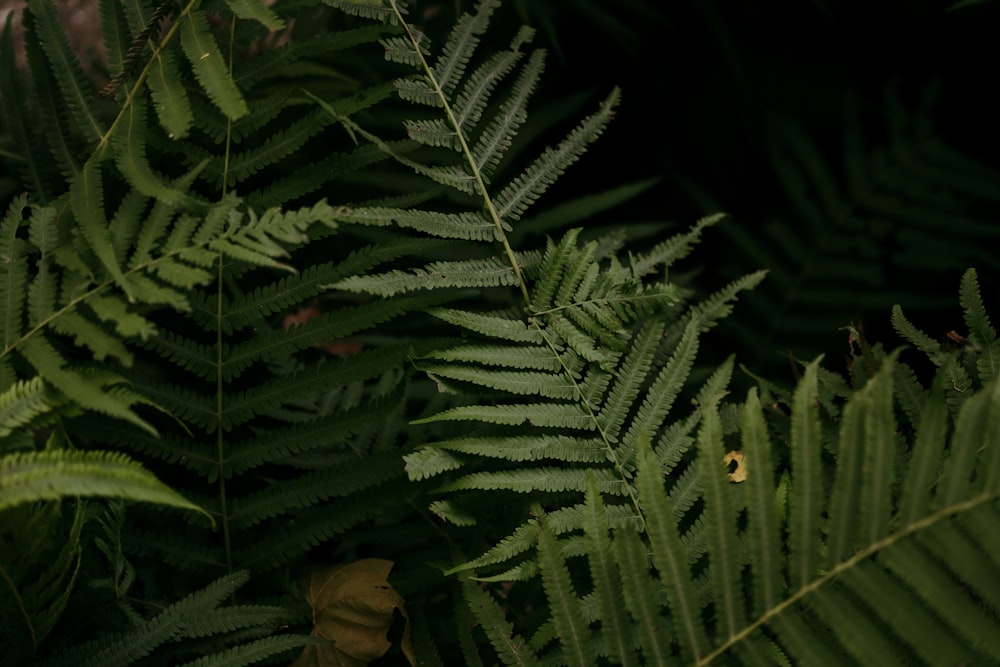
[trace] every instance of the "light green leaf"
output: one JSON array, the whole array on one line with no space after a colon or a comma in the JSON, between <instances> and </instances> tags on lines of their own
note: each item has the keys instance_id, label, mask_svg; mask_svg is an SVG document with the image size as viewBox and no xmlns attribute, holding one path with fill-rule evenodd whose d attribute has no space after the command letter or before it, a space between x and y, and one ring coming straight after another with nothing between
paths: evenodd
<instances>
[{"instance_id":1,"label":"light green leaf","mask_svg":"<svg viewBox=\"0 0 1000 667\"><path fill-rule=\"evenodd\" d=\"M0 459L0 511L23 503L53 500L75 496L106 496L155 503L199 512L215 522L207 512L159 481L139 464L120 453L64 450L45 451L11 454Z\"/></svg>"}]
</instances>

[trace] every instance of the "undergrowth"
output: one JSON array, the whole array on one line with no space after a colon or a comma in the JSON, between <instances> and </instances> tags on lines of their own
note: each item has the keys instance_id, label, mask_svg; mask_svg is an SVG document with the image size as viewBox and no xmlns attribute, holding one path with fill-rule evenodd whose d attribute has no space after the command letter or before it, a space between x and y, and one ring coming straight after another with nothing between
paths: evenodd
<instances>
[{"instance_id":1,"label":"undergrowth","mask_svg":"<svg viewBox=\"0 0 1000 667\"><path fill-rule=\"evenodd\" d=\"M745 394L730 389L738 359L706 366L698 355L712 328L767 276L753 271L696 299L684 262L723 215L708 216L681 230L583 226L592 211L611 209L650 184L616 186L539 212L538 200L599 139L619 108L621 92L612 88L562 138L543 150L527 139L552 120L528 114L547 59L524 27L493 53L479 48L500 0L482 0L434 45L399 0L100 2L106 63L81 67L50 0L29 0L24 20L27 69L15 66L11 20L0 38L3 158L18 186L0 221L0 328L0 653L12 664L72 665L427 664L974 664L1000 660L995 569L1000 485L1000 348L973 270L964 273L959 292L965 326L936 341L893 310L892 324L912 349L887 351L855 330L844 376L814 360L800 363L795 387L762 378ZM937 372L924 379L905 361L919 352Z\"/></svg>"}]
</instances>

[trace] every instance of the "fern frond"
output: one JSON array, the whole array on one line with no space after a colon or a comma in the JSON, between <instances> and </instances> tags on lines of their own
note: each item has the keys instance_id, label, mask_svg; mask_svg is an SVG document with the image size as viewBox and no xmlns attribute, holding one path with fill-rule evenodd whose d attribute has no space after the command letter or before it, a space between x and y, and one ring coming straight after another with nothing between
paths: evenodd
<instances>
[{"instance_id":1,"label":"fern frond","mask_svg":"<svg viewBox=\"0 0 1000 667\"><path fill-rule=\"evenodd\" d=\"M495 226L480 214L469 212L454 214L447 214L428 211L384 208L364 208L355 210L347 209L339 212L338 217L342 222L378 226L398 225L399 227L414 229L430 236L475 241L491 241L495 239Z\"/></svg>"},{"instance_id":2,"label":"fern frond","mask_svg":"<svg viewBox=\"0 0 1000 667\"><path fill-rule=\"evenodd\" d=\"M479 41L480 37L488 27L490 17L499 4L498 0L480 0L476 7L474 14L463 14L452 29L432 70L431 75L436 84L445 95L450 95L462 77Z\"/></svg>"},{"instance_id":3,"label":"fern frond","mask_svg":"<svg viewBox=\"0 0 1000 667\"><path fill-rule=\"evenodd\" d=\"M403 471L399 457L393 453L388 456L367 456L362 469L346 466L317 471L282 483L271 485L260 492L238 498L232 504L229 517L232 527L238 529L249 527L269 518L287 513L292 509L307 507L332 497L347 496L402 476Z\"/></svg>"},{"instance_id":4,"label":"fern frond","mask_svg":"<svg viewBox=\"0 0 1000 667\"><path fill-rule=\"evenodd\" d=\"M159 122L170 139L181 139L187 136L195 118L188 95L183 86L174 54L168 50L160 50L155 54L149 69L147 81Z\"/></svg>"},{"instance_id":5,"label":"fern frond","mask_svg":"<svg viewBox=\"0 0 1000 667\"><path fill-rule=\"evenodd\" d=\"M774 495L772 472L774 468L771 443L755 387L748 392L744 408L743 422L741 429L744 464L747 468L747 510L751 557L754 567L753 608L755 615L760 615L764 610L772 608L780 598L783 585L779 546L778 542L781 526Z\"/></svg>"},{"instance_id":6,"label":"fern frond","mask_svg":"<svg viewBox=\"0 0 1000 667\"><path fill-rule=\"evenodd\" d=\"M614 471L599 468L567 470L545 466L537 468L507 471L472 473L442 486L439 490L445 492L473 489L490 490L508 490L520 493L575 491L582 494L585 489L588 472L593 475L600 490L605 493L621 496L626 495L628 490L624 482L617 478Z\"/></svg>"},{"instance_id":7,"label":"fern frond","mask_svg":"<svg viewBox=\"0 0 1000 667\"><path fill-rule=\"evenodd\" d=\"M587 146L598 138L612 118L619 99L619 92L616 88L602 103L598 111L585 119L554 149L549 149L544 152L515 179L497 194L495 201L498 218L510 225L520 219L524 213L555 180L586 151Z\"/></svg>"},{"instance_id":8,"label":"fern frond","mask_svg":"<svg viewBox=\"0 0 1000 667\"><path fill-rule=\"evenodd\" d=\"M593 642L589 638L590 633L580 608L580 602L575 593L562 551L555 537L547 526L543 516L539 528L539 562L544 590L549 601L556 632L567 660L572 664L586 665L592 663L596 657L592 651Z\"/></svg>"},{"instance_id":9,"label":"fern frond","mask_svg":"<svg viewBox=\"0 0 1000 667\"><path fill-rule=\"evenodd\" d=\"M285 23L270 7L260 0L226 0L226 3L234 13L241 18L256 20L269 30L275 31L284 29Z\"/></svg>"},{"instance_id":10,"label":"fern frond","mask_svg":"<svg viewBox=\"0 0 1000 667\"><path fill-rule=\"evenodd\" d=\"M661 479L657 473L659 466L646 439L640 439L637 455L638 473L637 478L642 509L652 552L652 561L660 573L672 610L682 654L688 659L703 655L708 644L702 626L698 623L699 605L694 589L686 551L681 542L675 520L671 515L669 502L665 499ZM633 548L638 541L633 539Z\"/></svg>"},{"instance_id":11,"label":"fern frond","mask_svg":"<svg viewBox=\"0 0 1000 667\"><path fill-rule=\"evenodd\" d=\"M584 507L584 539L588 562L601 622L601 630L605 648L610 655L622 661L624 665L633 664L634 641L631 637L630 623L621 589L619 564L614 560L610 536L610 528L596 483L590 479L586 493Z\"/></svg>"},{"instance_id":12,"label":"fern frond","mask_svg":"<svg viewBox=\"0 0 1000 667\"><path fill-rule=\"evenodd\" d=\"M732 526L737 518L732 496L724 478L718 470L725 467L718 454L724 452L721 421L714 402L704 407L699 439L698 462L705 503L704 522L708 553L711 564L710 574L718 626L717 635L721 638L727 638L736 634L744 625L746 620L740 575L742 569L737 565L740 559L740 546Z\"/></svg>"},{"instance_id":13,"label":"fern frond","mask_svg":"<svg viewBox=\"0 0 1000 667\"><path fill-rule=\"evenodd\" d=\"M397 13L406 14L405 4L391 0L322 0L327 4L352 15L379 20L391 23L395 23L397 19Z\"/></svg>"},{"instance_id":14,"label":"fern frond","mask_svg":"<svg viewBox=\"0 0 1000 667\"><path fill-rule=\"evenodd\" d=\"M789 576L793 587L803 587L813 580L818 569L818 546L823 493L820 454L822 446L821 431L817 401L817 370L820 360L816 359L806 367L793 399L793 420L791 425L793 486L797 493L789 498L790 569Z\"/></svg>"},{"instance_id":15,"label":"fern frond","mask_svg":"<svg viewBox=\"0 0 1000 667\"><path fill-rule=\"evenodd\" d=\"M205 656L189 662L183 663L183 667L234 667L256 663L282 653L305 646L315 640L305 635L279 635L256 640L233 647L221 652Z\"/></svg>"},{"instance_id":16,"label":"fern frond","mask_svg":"<svg viewBox=\"0 0 1000 667\"><path fill-rule=\"evenodd\" d=\"M68 180L78 173L80 156L77 147L78 141L71 129L71 121L69 112L62 98L56 78L49 65L38 34L37 20L32 11L24 12L23 20L25 31L25 52L31 73L31 78L37 107L45 123L45 130L42 135L48 145L48 149L60 174Z\"/></svg>"},{"instance_id":17,"label":"fern frond","mask_svg":"<svg viewBox=\"0 0 1000 667\"><path fill-rule=\"evenodd\" d=\"M155 432L153 428L134 413L131 408L132 401L126 398L117 397L104 390L104 386L122 381L113 377L92 379L72 368L68 368L65 360L50 343L41 336L36 336L24 341L19 350L29 362L47 382L59 387L60 392L84 408L128 421L147 430Z\"/></svg>"},{"instance_id":18,"label":"fern frond","mask_svg":"<svg viewBox=\"0 0 1000 667\"><path fill-rule=\"evenodd\" d=\"M206 512L157 480L154 476L126 456L107 452L82 452L60 450L6 455L0 461L0 510L24 503L60 499L66 496L109 496L156 503L200 512L208 516Z\"/></svg>"},{"instance_id":19,"label":"fern frond","mask_svg":"<svg viewBox=\"0 0 1000 667\"><path fill-rule=\"evenodd\" d=\"M230 186L249 177L271 164L294 153L332 121L326 114L314 112L303 117L293 123L289 124L281 131L273 134L261 144L241 153L236 153L228 157L226 173ZM221 165L217 170L221 176L222 172Z\"/></svg>"},{"instance_id":20,"label":"fern frond","mask_svg":"<svg viewBox=\"0 0 1000 667\"><path fill-rule=\"evenodd\" d=\"M211 33L204 12L200 10L193 10L185 13L178 20L181 24L181 45L186 56L198 81L210 99L228 119L235 120L247 114L249 110L243 96L231 77L219 47Z\"/></svg>"},{"instance_id":21,"label":"fern frond","mask_svg":"<svg viewBox=\"0 0 1000 667\"><path fill-rule=\"evenodd\" d=\"M646 548L635 531L627 529L616 534L612 544L612 551L621 576L621 587L626 606L633 620L633 627L637 632L637 638L643 655L651 664L667 664L672 639L663 621L658 597L655 590L648 585L649 577L649 559Z\"/></svg>"},{"instance_id":22,"label":"fern frond","mask_svg":"<svg viewBox=\"0 0 1000 667\"><path fill-rule=\"evenodd\" d=\"M55 4L49 0L29 0L28 6L35 20L38 38L47 57L67 108L74 119L76 125L84 134L88 143L92 145L100 141L106 132L103 125L92 108L89 100L92 96L92 92L82 72L79 62L71 49L60 24Z\"/></svg>"},{"instance_id":23,"label":"fern frond","mask_svg":"<svg viewBox=\"0 0 1000 667\"><path fill-rule=\"evenodd\" d=\"M17 154L22 181L37 201L44 203L51 199L55 168L44 137L39 136L31 113L25 104L30 97L21 70L16 67L13 31L14 13L10 12L0 32L0 90L5 92L0 96L3 112L4 124Z\"/></svg>"},{"instance_id":24,"label":"fern frond","mask_svg":"<svg viewBox=\"0 0 1000 667\"><path fill-rule=\"evenodd\" d=\"M395 270L382 274L355 276L331 285L342 290L374 294L385 297L416 290L452 288L483 288L505 286L515 286L519 283L517 275L506 260L499 258L431 262L426 267L407 270Z\"/></svg>"},{"instance_id":25,"label":"fern frond","mask_svg":"<svg viewBox=\"0 0 1000 667\"><path fill-rule=\"evenodd\" d=\"M266 629L277 618L285 617L286 611L276 607L272 613L262 615L256 610L238 607L220 606L223 600L248 581L249 575L244 571L226 575L183 599L169 606L157 615L131 630L92 641L64 652L43 663L47 667L57 667L63 665L78 665L82 667L126 666L149 656L166 643L181 638L197 637L201 628L214 634L229 626L238 627L239 623L260 622ZM298 645L304 644L309 638L297 637Z\"/></svg>"},{"instance_id":26,"label":"fern frond","mask_svg":"<svg viewBox=\"0 0 1000 667\"><path fill-rule=\"evenodd\" d=\"M8 387L0 396L0 438L5 438L18 429L32 422L40 416L49 413L63 404L64 400L59 394L46 385L40 377L35 377L30 380L17 382Z\"/></svg>"},{"instance_id":27,"label":"fern frond","mask_svg":"<svg viewBox=\"0 0 1000 667\"><path fill-rule=\"evenodd\" d=\"M462 583L463 596L468 607L505 664L525 666L541 664L523 639L514 633L512 624L505 619L503 611L489 593L481 588L472 577L466 577Z\"/></svg>"},{"instance_id":28,"label":"fern frond","mask_svg":"<svg viewBox=\"0 0 1000 667\"><path fill-rule=\"evenodd\" d=\"M472 148L473 162L476 168L488 183L512 144L514 136L527 119L527 103L539 80L544 67L544 52L539 50L532 53L514 85L513 92L501 105L500 111L486 127Z\"/></svg>"},{"instance_id":29,"label":"fern frond","mask_svg":"<svg viewBox=\"0 0 1000 667\"><path fill-rule=\"evenodd\" d=\"M101 33L105 49L109 73L115 75L123 71L130 42L132 38L130 33L125 11L120 3L102 3L99 7L101 22Z\"/></svg>"},{"instance_id":30,"label":"fern frond","mask_svg":"<svg viewBox=\"0 0 1000 667\"><path fill-rule=\"evenodd\" d=\"M960 292L960 303L964 309L965 315L965 320L970 332L970 338L977 347L977 359L976 363L980 381L985 384L995 377L1000 367L1000 343L997 339L996 331L990 321L983 304L980 292L976 273L974 269L969 269L962 277Z\"/></svg>"},{"instance_id":31,"label":"fern frond","mask_svg":"<svg viewBox=\"0 0 1000 667\"><path fill-rule=\"evenodd\" d=\"M7 545L0 557L0 574L4 582L3 593L0 597L0 618L3 622L4 632L0 634L0 647L6 661L29 662L45 643L66 607L79 575L82 552L80 536L88 515L82 503L76 503L68 520L63 517L65 507L60 502L38 502L5 509L0 513L0 531ZM0 458L0 466L8 457Z\"/></svg>"},{"instance_id":32,"label":"fern frond","mask_svg":"<svg viewBox=\"0 0 1000 667\"><path fill-rule=\"evenodd\" d=\"M445 321L483 335L495 337L516 342L535 343L543 343L544 339L538 329L520 319L510 317L508 313L487 313L471 312L453 309L438 309L430 309L428 313ZM548 354L548 350L543 350L541 354Z\"/></svg>"},{"instance_id":33,"label":"fern frond","mask_svg":"<svg viewBox=\"0 0 1000 667\"><path fill-rule=\"evenodd\" d=\"M171 206L202 206L200 202L181 190L169 186L154 172L146 157L145 135L147 131L146 122L147 109L144 99L138 98L133 100L124 113L123 121L116 131L113 141L117 165L120 171L138 191L145 195L156 198Z\"/></svg>"},{"instance_id":34,"label":"fern frond","mask_svg":"<svg viewBox=\"0 0 1000 667\"><path fill-rule=\"evenodd\" d=\"M20 195L11 203L0 225L0 285L2 289L0 300L0 323L4 353L8 351L21 336L23 324L27 277L27 269L24 253L24 241L18 238L17 233L28 205L26 195Z\"/></svg>"},{"instance_id":35,"label":"fern frond","mask_svg":"<svg viewBox=\"0 0 1000 667\"><path fill-rule=\"evenodd\" d=\"M102 157L95 153L84 165L70 187L70 200L73 212L79 224L80 229L90 248L119 286L129 293L121 267L118 262L109 234L104 205L104 191L102 169Z\"/></svg>"}]
</instances>

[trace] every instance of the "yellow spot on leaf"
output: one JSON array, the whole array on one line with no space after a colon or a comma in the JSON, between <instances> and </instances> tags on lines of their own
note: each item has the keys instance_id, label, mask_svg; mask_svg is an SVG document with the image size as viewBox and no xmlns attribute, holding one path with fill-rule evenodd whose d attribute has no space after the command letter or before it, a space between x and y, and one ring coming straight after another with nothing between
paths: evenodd
<instances>
[{"instance_id":1,"label":"yellow spot on leaf","mask_svg":"<svg viewBox=\"0 0 1000 667\"><path fill-rule=\"evenodd\" d=\"M743 452L739 450L734 450L729 452L724 456L723 461L727 466L735 462L736 466L735 470L729 473L729 481L736 483L744 482L747 478L747 475Z\"/></svg>"}]
</instances>

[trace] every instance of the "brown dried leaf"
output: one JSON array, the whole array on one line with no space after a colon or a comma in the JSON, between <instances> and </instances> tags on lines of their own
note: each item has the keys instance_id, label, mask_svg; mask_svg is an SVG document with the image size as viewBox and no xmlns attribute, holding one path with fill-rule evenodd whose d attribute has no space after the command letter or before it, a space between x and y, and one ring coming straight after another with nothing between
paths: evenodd
<instances>
[{"instance_id":1,"label":"brown dried leaf","mask_svg":"<svg viewBox=\"0 0 1000 667\"><path fill-rule=\"evenodd\" d=\"M736 483L744 482L747 478L747 472L743 452L739 450L734 450L727 453L722 460L727 466L735 461L736 465L736 469L729 473L729 481Z\"/></svg>"},{"instance_id":2,"label":"brown dried leaf","mask_svg":"<svg viewBox=\"0 0 1000 667\"><path fill-rule=\"evenodd\" d=\"M307 598L313 611L314 630L311 635L332 641L332 644L316 644L307 646L292 667L366 667L370 662L383 656L391 646L386 634L393 622L393 611L398 609L406 622L401 648L411 665L415 665L409 622L403 599L389 583L387 578L394 562L382 559L365 559L350 564L314 569L305 583Z\"/></svg>"}]
</instances>

